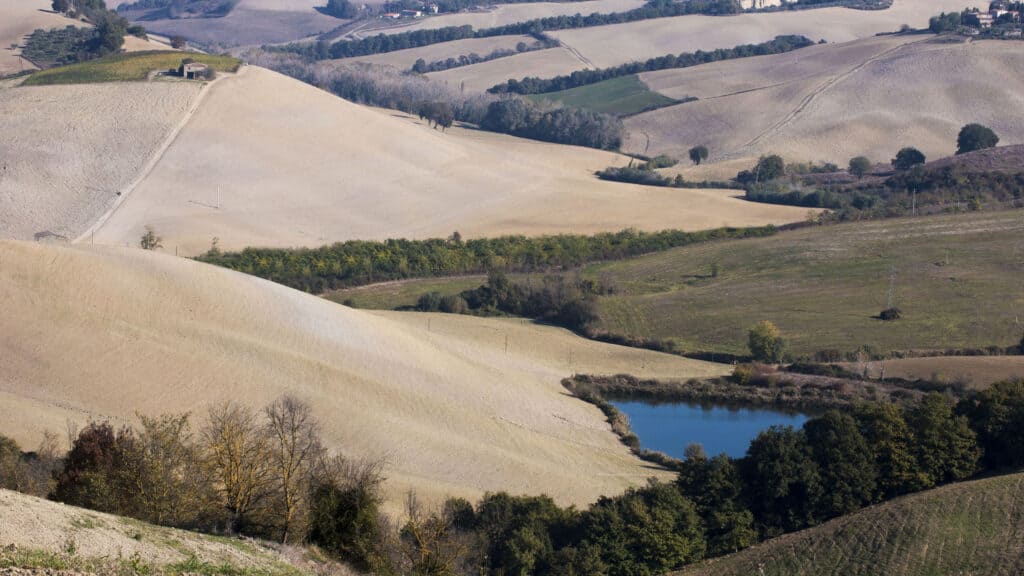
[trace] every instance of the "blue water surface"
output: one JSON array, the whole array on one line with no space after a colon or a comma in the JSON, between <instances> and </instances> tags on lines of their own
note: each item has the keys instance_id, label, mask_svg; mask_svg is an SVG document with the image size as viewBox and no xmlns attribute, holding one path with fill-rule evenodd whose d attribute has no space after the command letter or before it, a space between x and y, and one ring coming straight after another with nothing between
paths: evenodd
<instances>
[{"instance_id":1,"label":"blue water surface","mask_svg":"<svg viewBox=\"0 0 1024 576\"><path fill-rule=\"evenodd\" d=\"M683 459L685 447L692 443L700 443L709 457L723 452L732 457L744 456L751 440L764 430L773 425L790 425L799 429L810 416L798 413L790 413L760 408L742 408L681 403L665 403L655 404L633 400L610 400L618 409L628 415L633 431L639 438L642 448L658 451Z\"/></svg>"}]
</instances>

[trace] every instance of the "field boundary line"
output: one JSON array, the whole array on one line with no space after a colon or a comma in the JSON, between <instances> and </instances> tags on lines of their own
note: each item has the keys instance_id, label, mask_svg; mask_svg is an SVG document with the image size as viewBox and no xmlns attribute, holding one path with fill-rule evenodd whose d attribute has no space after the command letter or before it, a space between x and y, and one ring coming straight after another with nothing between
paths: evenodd
<instances>
[{"instance_id":1,"label":"field boundary line","mask_svg":"<svg viewBox=\"0 0 1024 576\"><path fill-rule=\"evenodd\" d=\"M160 145L149 158L134 178L119 190L114 204L87 229L73 240L72 243L80 243L99 230L125 202L131 194L149 175L163 157L166 152L197 111L214 84L222 80L224 76L219 76L212 80L203 84L190 107L179 121L171 130ZM240 68L238 73L243 73Z\"/></svg>"}]
</instances>

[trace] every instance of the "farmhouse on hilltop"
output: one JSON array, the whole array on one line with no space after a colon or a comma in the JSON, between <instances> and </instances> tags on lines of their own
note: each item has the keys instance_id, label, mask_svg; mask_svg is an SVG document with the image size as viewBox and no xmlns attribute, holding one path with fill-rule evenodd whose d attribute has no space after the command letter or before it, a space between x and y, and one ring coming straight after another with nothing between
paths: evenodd
<instances>
[{"instance_id":1,"label":"farmhouse on hilltop","mask_svg":"<svg viewBox=\"0 0 1024 576\"><path fill-rule=\"evenodd\" d=\"M208 67L206 64L195 62L189 62L187 63L183 63L179 70L180 75L186 79L200 79L206 77L208 74Z\"/></svg>"}]
</instances>

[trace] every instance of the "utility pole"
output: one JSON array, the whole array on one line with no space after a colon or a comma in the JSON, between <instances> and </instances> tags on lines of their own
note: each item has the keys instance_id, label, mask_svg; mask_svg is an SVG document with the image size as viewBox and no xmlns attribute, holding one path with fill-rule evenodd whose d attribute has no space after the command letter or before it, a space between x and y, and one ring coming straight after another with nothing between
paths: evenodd
<instances>
[{"instance_id":1,"label":"utility pole","mask_svg":"<svg viewBox=\"0 0 1024 576\"><path fill-rule=\"evenodd\" d=\"M891 265L889 279L888 300L887 309L893 308L894 291L895 273L894 265Z\"/></svg>"}]
</instances>

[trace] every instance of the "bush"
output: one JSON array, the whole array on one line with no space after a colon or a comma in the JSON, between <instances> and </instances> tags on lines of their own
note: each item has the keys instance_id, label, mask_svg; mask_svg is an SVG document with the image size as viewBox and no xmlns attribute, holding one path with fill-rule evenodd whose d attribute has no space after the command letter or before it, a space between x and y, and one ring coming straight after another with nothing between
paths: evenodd
<instances>
[{"instance_id":1,"label":"bush","mask_svg":"<svg viewBox=\"0 0 1024 576\"><path fill-rule=\"evenodd\" d=\"M762 156L754 167L750 170L741 171L736 177L737 181L743 184L753 184L770 181L781 177L785 175L785 162L779 155L769 155L767 156Z\"/></svg>"},{"instance_id":2,"label":"bush","mask_svg":"<svg viewBox=\"0 0 1024 576\"><path fill-rule=\"evenodd\" d=\"M850 173L862 179L862 177L871 170L872 165L869 159L863 156L858 156L850 159L848 168Z\"/></svg>"},{"instance_id":3,"label":"bush","mask_svg":"<svg viewBox=\"0 0 1024 576\"><path fill-rule=\"evenodd\" d=\"M894 307L892 308L888 308L880 312L879 318L886 321L892 321L897 320L901 318L901 312L899 308Z\"/></svg>"},{"instance_id":4,"label":"bush","mask_svg":"<svg viewBox=\"0 0 1024 576\"><path fill-rule=\"evenodd\" d=\"M689 157L694 165L700 165L702 161L708 158L709 152L706 146L700 145L694 147L689 150Z\"/></svg>"}]
</instances>

